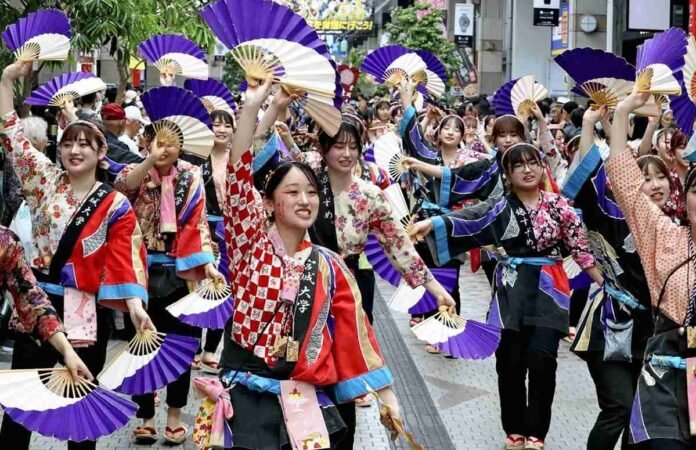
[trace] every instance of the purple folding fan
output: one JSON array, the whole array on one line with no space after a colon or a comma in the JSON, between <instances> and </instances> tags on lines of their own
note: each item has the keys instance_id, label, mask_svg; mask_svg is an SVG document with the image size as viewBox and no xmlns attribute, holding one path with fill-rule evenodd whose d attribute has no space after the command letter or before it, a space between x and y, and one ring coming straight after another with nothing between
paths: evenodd
<instances>
[{"instance_id":1,"label":"purple folding fan","mask_svg":"<svg viewBox=\"0 0 696 450\"><path fill-rule=\"evenodd\" d=\"M237 108L237 106L232 93L226 85L220 81L215 79L210 78L207 80L199 80L189 79L185 81L184 88L188 89L201 99L209 112L216 110L224 110L233 115Z\"/></svg>"},{"instance_id":2,"label":"purple folding fan","mask_svg":"<svg viewBox=\"0 0 696 450\"><path fill-rule=\"evenodd\" d=\"M457 274L457 270L453 268L430 268L430 271L435 279L440 283L447 292L452 292L458 282ZM424 314L436 310L438 307L437 299L433 297L431 293L426 290L424 294L418 302L408 310L409 314Z\"/></svg>"},{"instance_id":3,"label":"purple folding fan","mask_svg":"<svg viewBox=\"0 0 696 450\"><path fill-rule=\"evenodd\" d=\"M579 85L587 81L602 78L614 78L632 81L635 80L635 67L623 58L612 53L598 49L590 48L575 48L577 49L568 50L555 57L554 61ZM582 95L582 91L578 92L574 91Z\"/></svg>"},{"instance_id":4,"label":"purple folding fan","mask_svg":"<svg viewBox=\"0 0 696 450\"><path fill-rule=\"evenodd\" d=\"M336 67L325 43L304 19L287 7L268 0L219 0L208 5L201 10L201 16L224 45L230 49L231 56L245 71L247 82L253 85L270 76L287 91L301 96L300 102L309 115L330 135L335 135L340 127L342 98L342 89Z\"/></svg>"},{"instance_id":5,"label":"purple folding fan","mask_svg":"<svg viewBox=\"0 0 696 450\"><path fill-rule=\"evenodd\" d=\"M509 81L494 92L492 103L497 117L504 115L515 115L523 119L530 116L537 102L543 99L547 96L548 92L545 87L535 81L532 75L528 75L523 77Z\"/></svg>"},{"instance_id":6,"label":"purple folding fan","mask_svg":"<svg viewBox=\"0 0 696 450\"><path fill-rule=\"evenodd\" d=\"M364 251L369 263L372 265L374 271L384 280L396 287L398 286L402 278L400 273L394 268L387 255L379 243L376 237L369 234Z\"/></svg>"},{"instance_id":7,"label":"purple folding fan","mask_svg":"<svg viewBox=\"0 0 696 450\"><path fill-rule=\"evenodd\" d=\"M603 50L590 48L579 48L566 51L554 58L556 62L576 83L572 90L576 94L590 98L595 102L596 108L606 105L614 108L621 100L631 93L635 78L635 67L629 63L623 58Z\"/></svg>"},{"instance_id":8,"label":"purple folding fan","mask_svg":"<svg viewBox=\"0 0 696 450\"><path fill-rule=\"evenodd\" d=\"M687 50L685 56L685 64L683 70L678 78L680 82L682 89L681 95L670 97L670 107L674 113L675 119L681 130L688 134L692 132L694 122L696 119L696 77L693 76L696 71L696 41L693 36L690 36L687 42Z\"/></svg>"},{"instance_id":9,"label":"purple folding fan","mask_svg":"<svg viewBox=\"0 0 696 450\"><path fill-rule=\"evenodd\" d=\"M232 314L233 310L234 299L230 296L231 292L228 285L206 282L189 294L166 308L168 312L184 323L201 328L222 329Z\"/></svg>"},{"instance_id":10,"label":"purple folding fan","mask_svg":"<svg viewBox=\"0 0 696 450\"><path fill-rule=\"evenodd\" d=\"M684 57L687 49L687 33L680 28L671 28L663 32L656 33L653 38L647 40L637 48L636 68L637 70L636 81L639 91L661 95L681 95L681 86L679 80L681 76L681 70L685 63Z\"/></svg>"},{"instance_id":11,"label":"purple folding fan","mask_svg":"<svg viewBox=\"0 0 696 450\"><path fill-rule=\"evenodd\" d=\"M110 434L126 425L135 414L138 408L136 404L119 396L114 393L85 380L74 381L66 368L58 369L14 370L0 371L0 402L5 412L15 421L31 431L63 441L69 440L78 442L97 439Z\"/></svg>"},{"instance_id":12,"label":"purple folding fan","mask_svg":"<svg viewBox=\"0 0 696 450\"><path fill-rule=\"evenodd\" d=\"M440 97L444 94L445 88L445 84L447 80L446 69L444 65L436 56L429 52L424 50L416 50L415 53L425 62L426 66L425 73L426 71L427 81L423 84L419 84L418 87L419 92L424 95L430 94L436 97Z\"/></svg>"},{"instance_id":13,"label":"purple folding fan","mask_svg":"<svg viewBox=\"0 0 696 450\"><path fill-rule=\"evenodd\" d=\"M204 80L208 79L208 68L207 59L204 51L196 44L184 36L172 34L162 34L153 36L138 45L138 53L148 61L156 66L159 71L164 74L175 75L179 75L189 78Z\"/></svg>"},{"instance_id":14,"label":"purple folding fan","mask_svg":"<svg viewBox=\"0 0 696 450\"><path fill-rule=\"evenodd\" d=\"M500 342L501 332L500 328L472 320L467 319L462 331L455 335L449 338L444 342L436 344L440 351L445 354L462 359L484 359L494 354Z\"/></svg>"},{"instance_id":15,"label":"purple folding fan","mask_svg":"<svg viewBox=\"0 0 696 450\"><path fill-rule=\"evenodd\" d=\"M15 23L8 26L2 34L2 39L8 49L14 53L17 59L21 61L44 60L66 60L70 49L71 28L69 20L63 12L57 9L43 9L29 14Z\"/></svg>"},{"instance_id":16,"label":"purple folding fan","mask_svg":"<svg viewBox=\"0 0 696 450\"><path fill-rule=\"evenodd\" d=\"M400 45L388 45L390 46L381 47L372 51L365 57L360 69L363 72L373 76L378 83L384 83L389 75L387 73L388 70L394 62L399 58L412 52L411 50Z\"/></svg>"},{"instance_id":17,"label":"purple folding fan","mask_svg":"<svg viewBox=\"0 0 696 450\"><path fill-rule=\"evenodd\" d=\"M189 90L172 86L151 89L141 96L142 103L155 129L158 139L169 142L183 150L201 157L207 159L214 143L214 135L212 131L212 123L207 110L202 101Z\"/></svg>"},{"instance_id":18,"label":"purple folding fan","mask_svg":"<svg viewBox=\"0 0 696 450\"><path fill-rule=\"evenodd\" d=\"M25 101L26 104L37 106L58 106L60 107L81 97L98 91L106 89L106 85L101 79L90 73L86 72L70 72L58 76L47 82L34 91Z\"/></svg>"},{"instance_id":19,"label":"purple folding fan","mask_svg":"<svg viewBox=\"0 0 696 450\"><path fill-rule=\"evenodd\" d=\"M129 343L108 365L99 375L98 379L101 385L109 389L129 395L140 395L153 392L167 385L178 378L188 370L198 350L199 344L198 339L192 337L152 332L148 330L144 332L139 332Z\"/></svg>"}]
</instances>

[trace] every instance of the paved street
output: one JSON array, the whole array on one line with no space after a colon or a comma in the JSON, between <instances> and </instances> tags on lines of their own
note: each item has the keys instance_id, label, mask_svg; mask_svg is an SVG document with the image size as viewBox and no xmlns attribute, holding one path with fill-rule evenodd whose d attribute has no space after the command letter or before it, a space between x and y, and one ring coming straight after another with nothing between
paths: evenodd
<instances>
[{"instance_id":1,"label":"paved street","mask_svg":"<svg viewBox=\"0 0 696 450\"><path fill-rule=\"evenodd\" d=\"M379 298L375 313L377 333L387 360L394 371L397 379L396 389L409 425L421 443L430 449L502 449L503 432L500 423L494 358L483 361L463 361L427 354L422 343L418 342L408 329L408 316L388 311ZM585 440L597 413L595 396L590 377L583 362L569 353L567 344L561 343L553 421L547 441L548 450L580 450L585 448ZM463 315L483 320L490 290L483 273L472 274L467 266L462 271L460 287L464 297ZM358 428L355 449L394 449L378 421L376 407L358 409ZM134 445L131 441L131 430L137 425L135 421L98 444L99 449L146 448ZM65 445L36 435L32 442L32 450L64 449ZM193 423L198 401L192 398L185 409L184 421L189 425ZM389 298L395 289L379 280L378 287L383 298ZM159 431L164 429L165 408L160 406L157 413ZM151 448L168 448L195 449L189 440L184 446L166 447L160 442ZM116 351L123 343L114 341L110 352ZM0 363L0 368L9 368L8 363ZM402 443L395 448L407 448Z\"/></svg>"}]
</instances>

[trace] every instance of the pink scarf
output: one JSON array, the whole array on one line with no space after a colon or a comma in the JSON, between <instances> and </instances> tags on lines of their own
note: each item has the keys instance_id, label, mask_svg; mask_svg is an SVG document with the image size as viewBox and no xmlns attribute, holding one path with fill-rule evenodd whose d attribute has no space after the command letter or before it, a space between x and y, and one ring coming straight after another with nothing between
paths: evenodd
<instances>
[{"instance_id":1,"label":"pink scarf","mask_svg":"<svg viewBox=\"0 0 696 450\"><path fill-rule=\"evenodd\" d=\"M175 166L171 166L167 175L160 177L158 170L154 167L149 171L150 178L150 182L147 186L151 188L161 187L160 212L160 233L175 233L177 229L174 188L175 180L177 173Z\"/></svg>"},{"instance_id":2,"label":"pink scarf","mask_svg":"<svg viewBox=\"0 0 696 450\"><path fill-rule=\"evenodd\" d=\"M207 449L218 448L228 448L232 446L232 434L227 421L233 417L233 410L228 391L224 387L218 378L204 377L196 377L193 381L194 390L197 395L204 398L195 423L193 435L194 442L201 448Z\"/></svg>"}]
</instances>

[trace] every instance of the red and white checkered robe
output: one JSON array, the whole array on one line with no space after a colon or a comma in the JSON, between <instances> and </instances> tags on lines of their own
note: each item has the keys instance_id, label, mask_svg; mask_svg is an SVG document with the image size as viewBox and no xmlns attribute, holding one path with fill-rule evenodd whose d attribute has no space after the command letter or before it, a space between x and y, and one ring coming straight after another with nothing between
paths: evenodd
<instances>
[{"instance_id":1,"label":"red and white checkered robe","mask_svg":"<svg viewBox=\"0 0 696 450\"><path fill-rule=\"evenodd\" d=\"M287 271L292 268L293 261L274 245L264 224L264 214L259 194L253 187L252 152L247 150L237 163L228 167L227 198L223 208L226 231L226 241L230 260L231 288L236 301L232 321L232 340L264 360L271 367L278 360L270 354L276 339L281 334L284 320L292 307L292 303L281 300L281 294ZM357 397L366 393L365 381L375 390L390 384L394 380L384 364L375 336L361 306L361 298L357 284L339 256L322 248L319 254L315 296L307 336L301 344L299 359L290 378L322 386L336 384L344 387L344 402L348 397ZM272 323L261 336L256 336L270 319ZM298 250L306 249L311 243L304 241Z\"/></svg>"}]
</instances>

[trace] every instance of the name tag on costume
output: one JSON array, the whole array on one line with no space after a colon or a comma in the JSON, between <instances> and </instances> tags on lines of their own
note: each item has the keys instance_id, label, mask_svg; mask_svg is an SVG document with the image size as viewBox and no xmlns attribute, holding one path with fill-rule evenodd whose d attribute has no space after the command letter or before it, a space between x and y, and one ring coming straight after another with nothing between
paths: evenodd
<instances>
[{"instance_id":1,"label":"name tag on costume","mask_svg":"<svg viewBox=\"0 0 696 450\"><path fill-rule=\"evenodd\" d=\"M330 448L329 436L317 397L315 387L308 383L290 380L284 380L279 382L281 389L280 400L291 445L294 450L308 449L326 449Z\"/></svg>"},{"instance_id":2,"label":"name tag on costume","mask_svg":"<svg viewBox=\"0 0 696 450\"><path fill-rule=\"evenodd\" d=\"M97 331L96 300L94 295L72 288L65 287L64 290L64 323L68 338L71 344L75 347L86 347L94 344L97 339Z\"/></svg>"}]
</instances>

